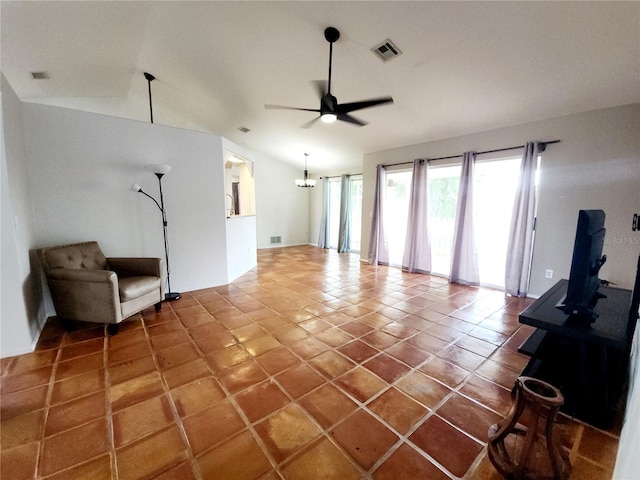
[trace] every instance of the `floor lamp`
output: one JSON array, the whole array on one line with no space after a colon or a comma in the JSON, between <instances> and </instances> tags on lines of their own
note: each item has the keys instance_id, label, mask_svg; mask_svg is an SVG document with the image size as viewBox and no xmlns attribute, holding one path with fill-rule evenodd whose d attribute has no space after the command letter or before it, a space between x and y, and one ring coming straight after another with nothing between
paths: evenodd
<instances>
[{"instance_id":1,"label":"floor lamp","mask_svg":"<svg viewBox=\"0 0 640 480\"><path fill-rule=\"evenodd\" d=\"M146 167L157 176L159 182L160 198L160 203L157 202L155 198L143 191L141 187L137 184L132 185L132 190L143 194L154 201L160 210L162 215L163 231L165 255L167 274L167 283L168 291L165 295L165 301L173 301L178 299L181 297L181 293L171 291L170 278L170 273L168 249L167 234L167 226L166 211L164 207L162 184L162 177L171 170L171 166L164 164L151 164Z\"/></svg>"}]
</instances>

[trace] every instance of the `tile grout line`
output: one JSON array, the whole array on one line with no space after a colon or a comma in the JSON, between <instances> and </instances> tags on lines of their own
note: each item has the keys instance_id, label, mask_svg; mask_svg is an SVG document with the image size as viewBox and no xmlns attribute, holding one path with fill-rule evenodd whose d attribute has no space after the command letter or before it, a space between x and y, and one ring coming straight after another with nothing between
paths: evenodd
<instances>
[{"instance_id":1,"label":"tile grout line","mask_svg":"<svg viewBox=\"0 0 640 480\"><path fill-rule=\"evenodd\" d=\"M104 339L103 352L104 374L105 401L106 411L107 432L109 440L110 450L111 480L117 480L119 478L116 454L115 439L112 405L111 402L111 383L109 367L109 354L111 338L108 332L108 329L105 325L106 334ZM141 319L142 315L138 314Z\"/></svg>"},{"instance_id":2,"label":"tile grout line","mask_svg":"<svg viewBox=\"0 0 640 480\"><path fill-rule=\"evenodd\" d=\"M441 401L426 413L424 417L420 419L408 433L404 436L400 435L398 442L385 454L383 459L379 459L369 470L369 472L373 472L378 466L383 463L384 459L388 458L403 442L403 440L407 441L415 449L420 453L424 454L428 459L435 460L412 443L408 439L412 432L416 430L424 421L432 415L436 415L436 410L448 400L454 394L454 390L447 385L444 386L450 390L450 391ZM376 414L370 410L366 404L370 404L374 400L383 394L387 391L401 378L406 377L409 373L413 372L417 372L420 366L425 364L437 355L430 355L430 357L426 359L415 367L409 366L411 370L407 372L399 378L390 383L382 379L388 387L383 389L372 397L365 402L360 402L359 399L355 399L357 404L359 404L361 409L362 409L370 414L388 428L390 428L395 434L399 433L385 421ZM371 370L364 366L365 361L366 362L381 355L386 350L382 350L374 346L374 347L378 352L374 356L366 358L361 362L356 363L356 365L352 369L348 370L351 371L358 367L362 367L369 371ZM464 334L464 332L457 332L461 335L459 335L455 338L447 343L448 344L439 351L441 351L455 344ZM415 331L417 332L411 336L403 339L396 337L400 341L407 341L422 332L429 329L429 327L436 325L436 324L428 326L424 329ZM477 441L474 437L461 430L454 425L444 419L441 419L444 421L465 435L474 440ZM332 384L336 387L344 394L351 398L350 392L345 392L343 388L333 383L334 379L328 382ZM342 419L331 427L334 428L344 422L356 412L353 413ZM356 337L347 343L351 343L356 340L361 340L359 339L367 334L363 334ZM350 323L357 320L363 316L357 318L353 317L351 321L346 323ZM451 318L450 314L446 314L444 318ZM467 376L467 380L475 370L475 369ZM440 466L443 471L448 472L444 467ZM493 314L501 310L500 309L496 309L492 314ZM412 315L411 312L401 318L404 318L409 315ZM458 390L460 386L464 384L463 382L455 389ZM465 307L472 304L474 302L469 302ZM474 462L481 457L480 453ZM329 347L333 350L337 350L335 347ZM348 371L340 375L347 375ZM403 363L405 363L401 359L397 359ZM435 462L436 465L441 465L437 462ZM377 376L374 371L370 373L372 373ZM487 360L487 357L484 357L485 360L483 362ZM440 383L437 379L433 379ZM478 443L482 444L485 442L480 442ZM311 364L312 368L314 366ZM443 417L437 416L441 418Z\"/></svg>"},{"instance_id":3,"label":"tile grout line","mask_svg":"<svg viewBox=\"0 0 640 480\"><path fill-rule=\"evenodd\" d=\"M418 371L419 366L428 362L432 358L428 358L415 367L409 366L410 370L399 378L390 383L383 379L381 379L387 386L368 399L364 402L352 396L349 392L344 390L341 385L334 384L335 379L331 379L325 383L331 384L353 401L355 401L357 406L359 405L358 409L361 409L369 414L387 428L388 428L399 437L398 441L391 447L383 457L376 462L368 469L367 474L371 475L382 462L387 458L405 441L409 442L412 447L424 455L430 460L435 461L435 460L408 440L408 436L429 417L436 414L435 412L439 406L443 404L453 395L453 391L451 391L435 406L431 409L427 408L427 413L420 419L409 433L405 435L400 434L397 430L387 423L384 419L380 417L368 407L371 402L382 395L391 388L392 388L395 383L402 378L407 376L411 372ZM356 368L360 367L364 368L368 371L370 371L366 366L365 368L364 363L383 354L385 350L381 350L377 347L373 347L378 351L374 356L365 358L362 362L356 363L354 367L340 375L341 376L345 375ZM348 415L331 426L331 428L323 429L321 430L331 438L330 431L334 429L341 424L347 421L347 420L356 413L354 412ZM311 364L309 360L303 358L303 362L315 370L315 365ZM322 387L323 386L319 386L302 395L305 396ZM356 340L360 340L365 334L356 337L347 343L351 343ZM449 472L436 461L435 464L439 466L444 472ZM361 317L355 318L353 316L350 322L357 321ZM413 337L408 337L405 339L398 339L400 342ZM459 339L455 338L448 346ZM336 350L336 348L329 346L331 350ZM461 431L463 434L468 435L465 431ZM374 372L370 372L379 378ZM458 430L454 425L450 425ZM349 457L352 456L346 452ZM416 336L419 332L412 336ZM288 393L286 389L284 393ZM451 387L444 385L448 388ZM310 336L314 338L314 335ZM273 415L276 412L272 412ZM447 421L444 418L443 421ZM319 354L315 356L321 355Z\"/></svg>"},{"instance_id":4,"label":"tile grout line","mask_svg":"<svg viewBox=\"0 0 640 480\"><path fill-rule=\"evenodd\" d=\"M296 368L296 364L272 375L260 365L263 370L267 375L268 379L277 384L280 389L300 408L304 411L306 417L312 421L317 428L319 428L320 434L307 444L298 449L277 466L282 467L304 454L313 444L317 443L319 438L327 438L338 450L342 452L361 473L368 477L367 470L358 463L333 437L329 432L351 416L354 412L332 425L331 428L324 428L299 402L300 398L304 397L323 387L325 385L332 385L344 394L362 408L364 405L360 400L352 396L350 392L344 391L342 387L333 383L335 379L327 379L323 384L313 388L296 398L279 382L276 376ZM319 371L315 365L311 363L312 359L328 351L335 351L336 349L330 345L326 345L328 349L307 359L291 348L291 344L282 344L290 353L300 360L299 365L303 365L308 367L322 378L325 379L323 372ZM279 408L259 419L255 423L263 421L267 418L273 416L287 407L285 406ZM297 323L285 317L274 311L277 316L290 323L297 328L301 322ZM341 376L361 365L361 363L355 363L352 368L340 375ZM304 338L316 338L315 334L306 331L307 336ZM350 339L349 343L357 339L357 337ZM317 319L321 319L317 315L312 314ZM294 342L294 344L305 339L301 339ZM342 356L340 352L335 352Z\"/></svg>"},{"instance_id":5,"label":"tile grout line","mask_svg":"<svg viewBox=\"0 0 640 480\"><path fill-rule=\"evenodd\" d=\"M298 398L294 398L292 394L279 382L276 376L296 368L297 365L293 365L272 375L258 362L257 362L268 378L264 381L269 381L276 384L280 390L290 399L288 404L277 409L258 419L254 422L250 422L239 405L235 401L235 397L240 391L233 395L228 395L230 402L233 396L233 406L238 410L256 438L263 451L269 454L269 458L272 458L268 449L261 438L254 429L254 425L267 419L275 415L286 408L289 404L293 403L303 410L306 417L319 429L320 433L309 442L293 452L289 457L279 463L273 459L274 467L277 473L281 475L281 468L292 462L294 459L299 457L321 438L326 438L345 455L350 459L353 465L360 470L361 474L367 475L367 471L336 441L330 433L330 429L325 429L313 416L308 413L306 409L299 404L299 399L321 388L323 385L330 384L346 395L351 399L351 394L342 390L340 387L332 383L332 380L328 380L324 383L306 392ZM324 378L322 372L318 372L314 365L310 363L310 359L314 358L320 354L314 356L309 359L303 357L295 351L290 348L290 345L282 344L282 347L287 349L293 355L300 360L299 365L306 365ZM330 427L332 429L352 415L348 415ZM296 326L300 325L289 319L281 317L286 321ZM356 363L353 368L343 373L347 373L361 365ZM365 405L354 397L352 399L358 404ZM306 338L315 338L315 335L308 334ZM244 342L238 342L245 351ZM251 358L255 360L254 356L247 352ZM334 350L328 344L329 350ZM232 336L231 330L227 328L227 329ZM276 315L280 316L277 312L273 311Z\"/></svg>"},{"instance_id":6,"label":"tile grout line","mask_svg":"<svg viewBox=\"0 0 640 480\"><path fill-rule=\"evenodd\" d=\"M142 318L142 325L150 352L154 363L155 368L159 375L163 389L163 394L166 398L171 410L173 417L173 424L177 426L181 439L185 448L184 449L195 477L199 479L203 478L198 464L192 449L183 424L165 378L157 357L157 352L154 348L151 340L151 336L148 331L149 327L146 322L143 313ZM181 462L169 466L161 472L158 472L156 475L167 472L179 465ZM167 305L176 316L176 320L182 325L178 316L167 301ZM166 429L165 427L148 435L152 435ZM140 439L138 439L131 443L134 443Z\"/></svg>"},{"instance_id":7,"label":"tile grout line","mask_svg":"<svg viewBox=\"0 0 640 480\"><path fill-rule=\"evenodd\" d=\"M51 400L55 383L55 378L62 353L62 347L64 344L64 339L66 336L66 331L63 336L63 339L58 346L48 384L44 410L43 419L40 431L40 435L34 475L35 478L42 478L41 471L44 460L44 453L46 426L51 405Z\"/></svg>"},{"instance_id":8,"label":"tile grout line","mask_svg":"<svg viewBox=\"0 0 640 480\"><path fill-rule=\"evenodd\" d=\"M226 385L219 379L217 374L212 369L204 353L193 339L190 331L180 322L187 331L187 334L195 346L198 352L205 361L207 367L211 374L225 394L225 398L233 407L245 424L245 428L251 435L267 458L273 469L277 474L281 476L278 466L278 462L272 456L261 438L257 433L250 420L235 399L235 395L251 387L248 387L239 391L235 394L231 394ZM244 429L235 432L226 439L208 447L198 455L201 456L208 452L220 447L225 441L236 437L241 434ZM214 314L209 312L209 315L216 321ZM223 326L232 336L230 329L223 325ZM202 306L197 298L194 297L197 302ZM251 359L255 358L249 354ZM262 365L256 362L263 369ZM265 375L269 372L264 371ZM195 460L196 456L192 453ZM243 345L242 349L246 351ZM200 472L200 478L203 478ZM185 438L186 436L186 430L185 432ZM191 450L189 442L188 444ZM232 306L234 305L230 302Z\"/></svg>"}]
</instances>

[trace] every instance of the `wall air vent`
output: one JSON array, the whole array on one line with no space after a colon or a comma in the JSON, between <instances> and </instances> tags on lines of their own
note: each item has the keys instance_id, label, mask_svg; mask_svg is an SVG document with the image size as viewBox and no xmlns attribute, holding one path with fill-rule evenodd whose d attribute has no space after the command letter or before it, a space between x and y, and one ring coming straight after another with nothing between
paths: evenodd
<instances>
[{"instance_id":1,"label":"wall air vent","mask_svg":"<svg viewBox=\"0 0 640 480\"><path fill-rule=\"evenodd\" d=\"M281 236L274 236L270 237L270 243L273 244L281 244Z\"/></svg>"},{"instance_id":2,"label":"wall air vent","mask_svg":"<svg viewBox=\"0 0 640 480\"><path fill-rule=\"evenodd\" d=\"M390 39L386 39L385 41L371 49L374 54L384 62L386 62L402 54L402 53L394 43Z\"/></svg>"},{"instance_id":3,"label":"wall air vent","mask_svg":"<svg viewBox=\"0 0 640 480\"><path fill-rule=\"evenodd\" d=\"M48 73L45 71L40 71L38 72L30 72L33 80L46 80L50 78Z\"/></svg>"}]
</instances>

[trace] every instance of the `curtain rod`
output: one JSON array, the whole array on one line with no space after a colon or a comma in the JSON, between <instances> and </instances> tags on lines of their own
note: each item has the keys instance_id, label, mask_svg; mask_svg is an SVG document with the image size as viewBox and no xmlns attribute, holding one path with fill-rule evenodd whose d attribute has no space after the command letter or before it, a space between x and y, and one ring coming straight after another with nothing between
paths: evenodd
<instances>
[{"instance_id":1,"label":"curtain rod","mask_svg":"<svg viewBox=\"0 0 640 480\"><path fill-rule=\"evenodd\" d=\"M335 175L333 176L323 176L319 177L320 179L327 178L341 178L342 175ZM361 173L355 173L351 174L347 174L345 175L351 176L364 175Z\"/></svg>"},{"instance_id":2,"label":"curtain rod","mask_svg":"<svg viewBox=\"0 0 640 480\"><path fill-rule=\"evenodd\" d=\"M486 154L512 150L517 149L524 148L526 145L518 145L520 146L515 146L496 149L484 151L476 152L475 151L476 155ZM464 156L460 153L459 155L446 156L442 157L430 158L423 159L428 161L445 160L449 159L460 158ZM562 140L551 140L553 141L537 142L545 146L540 151L544 151L547 145L551 144L560 143ZM383 167L397 166L399 165L412 164L413 160L409 162L402 162L391 164L384 164Z\"/></svg>"}]
</instances>

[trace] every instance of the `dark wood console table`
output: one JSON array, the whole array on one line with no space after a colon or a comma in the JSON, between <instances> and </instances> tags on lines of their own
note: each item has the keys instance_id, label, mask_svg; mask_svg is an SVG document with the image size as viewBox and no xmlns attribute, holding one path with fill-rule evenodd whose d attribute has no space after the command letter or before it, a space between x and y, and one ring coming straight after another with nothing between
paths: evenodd
<instances>
[{"instance_id":1,"label":"dark wood console table","mask_svg":"<svg viewBox=\"0 0 640 480\"><path fill-rule=\"evenodd\" d=\"M635 326L630 320L631 291L610 287L601 287L598 291L606 296L598 300L594 310L599 316L587 327L570 315L566 314L556 307L566 293L568 280L561 280L520 314L519 321L537 328L519 348L520 352L532 357L522 374L543 380L559 388L565 397L564 412L600 428L608 426L625 380L629 360L628 356Z\"/></svg>"}]
</instances>

